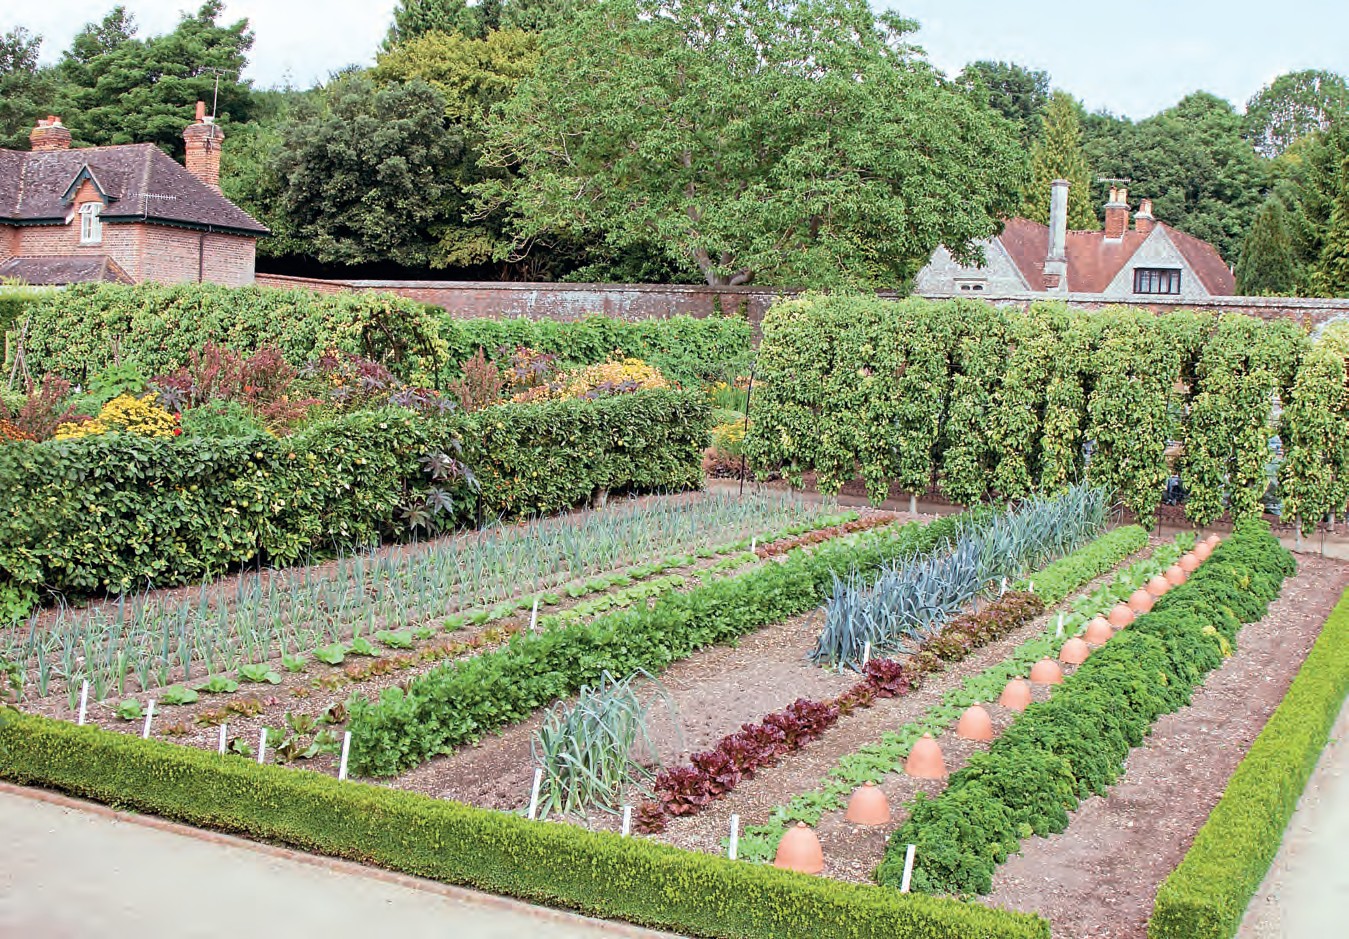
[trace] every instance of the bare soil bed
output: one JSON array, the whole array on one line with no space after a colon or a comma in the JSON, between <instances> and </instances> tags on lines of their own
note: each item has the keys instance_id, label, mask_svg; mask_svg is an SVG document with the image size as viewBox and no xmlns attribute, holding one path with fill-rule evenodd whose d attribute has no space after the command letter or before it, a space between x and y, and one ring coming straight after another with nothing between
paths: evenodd
<instances>
[{"instance_id":1,"label":"bare soil bed","mask_svg":"<svg viewBox=\"0 0 1349 939\"><path fill-rule=\"evenodd\" d=\"M1073 939L1143 939L1159 885L1181 860L1244 754L1286 692L1323 624L1349 582L1349 564L1304 554L1298 558L1298 574L1290 578L1262 621L1247 625L1238 635L1236 653L1204 682L1188 707L1159 719L1145 745L1129 754L1126 772L1105 798L1088 798L1072 816L1067 831L1049 838L1033 838L995 874L993 894L983 899L987 904L1040 914L1052 922L1054 936Z\"/></svg>"}]
</instances>

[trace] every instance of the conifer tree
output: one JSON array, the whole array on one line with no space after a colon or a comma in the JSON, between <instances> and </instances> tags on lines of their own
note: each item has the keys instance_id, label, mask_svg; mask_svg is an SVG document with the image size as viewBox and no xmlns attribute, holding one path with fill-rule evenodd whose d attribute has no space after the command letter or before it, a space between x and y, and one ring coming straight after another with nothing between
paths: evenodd
<instances>
[{"instance_id":1,"label":"conifer tree","mask_svg":"<svg viewBox=\"0 0 1349 939\"><path fill-rule=\"evenodd\" d=\"M1298 292L1301 276L1292 227L1287 209L1279 196L1271 195L1262 206L1243 242L1236 272L1238 293L1246 295L1291 296Z\"/></svg>"},{"instance_id":2,"label":"conifer tree","mask_svg":"<svg viewBox=\"0 0 1349 939\"><path fill-rule=\"evenodd\" d=\"M1049 220L1051 185L1054 180L1061 178L1069 181L1068 224L1069 229L1095 229L1100 226L1092 204L1090 170L1082 148L1082 135L1077 103L1064 91L1057 91L1051 96L1045 112L1041 134L1031 151L1032 179L1024 195L1023 215L1046 225Z\"/></svg>"},{"instance_id":3,"label":"conifer tree","mask_svg":"<svg viewBox=\"0 0 1349 939\"><path fill-rule=\"evenodd\" d=\"M1338 184L1331 207L1329 223L1320 254L1313 271L1313 286L1319 296L1349 297L1349 156L1341 162L1338 177Z\"/></svg>"}]
</instances>

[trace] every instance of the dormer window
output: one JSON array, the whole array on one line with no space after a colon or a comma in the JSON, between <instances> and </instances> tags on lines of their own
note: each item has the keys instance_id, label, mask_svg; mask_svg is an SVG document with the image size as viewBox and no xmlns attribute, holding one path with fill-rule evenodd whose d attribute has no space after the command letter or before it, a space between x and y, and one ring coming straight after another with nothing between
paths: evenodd
<instances>
[{"instance_id":1,"label":"dormer window","mask_svg":"<svg viewBox=\"0 0 1349 939\"><path fill-rule=\"evenodd\" d=\"M100 215L102 205L96 202L84 203L79 210L80 220L80 244L100 244L102 239Z\"/></svg>"}]
</instances>

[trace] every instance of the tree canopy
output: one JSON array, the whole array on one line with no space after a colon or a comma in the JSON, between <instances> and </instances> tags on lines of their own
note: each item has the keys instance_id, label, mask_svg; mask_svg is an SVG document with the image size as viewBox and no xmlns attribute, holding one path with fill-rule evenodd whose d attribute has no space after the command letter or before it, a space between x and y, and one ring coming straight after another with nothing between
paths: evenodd
<instances>
[{"instance_id":1,"label":"tree canopy","mask_svg":"<svg viewBox=\"0 0 1349 939\"><path fill-rule=\"evenodd\" d=\"M1031 151L1031 178L1024 195L1023 215L1046 225L1049 221L1052 181L1065 178L1070 184L1068 196L1068 227L1075 230L1096 229L1099 225L1093 202L1091 172L1082 148L1082 137L1078 105L1066 92L1056 91L1050 99L1044 115L1042 130Z\"/></svg>"},{"instance_id":2,"label":"tree canopy","mask_svg":"<svg viewBox=\"0 0 1349 939\"><path fill-rule=\"evenodd\" d=\"M1349 114L1349 88L1343 76L1324 70L1305 70L1282 74L1249 100L1245 117L1245 134L1259 152L1268 157L1277 157L1297 141L1316 131L1325 130L1334 120Z\"/></svg>"},{"instance_id":3,"label":"tree canopy","mask_svg":"<svg viewBox=\"0 0 1349 939\"><path fill-rule=\"evenodd\" d=\"M895 283L911 276L939 243L972 258L974 240L994 234L998 219L1012 212L1026 170L1010 124L934 71L904 40L914 24L887 17L878 20L863 0L745 0L729 7L654 0L597 0L566 25L546 34L539 68L488 122L483 158L491 166L511 172L478 188L484 205L510 209L518 246L550 231L587 235L620 249L653 242L675 261L694 264L709 284L740 284L767 277L778 283Z\"/></svg>"},{"instance_id":4,"label":"tree canopy","mask_svg":"<svg viewBox=\"0 0 1349 939\"><path fill-rule=\"evenodd\" d=\"M969 64L960 72L959 81L970 89L982 87L987 94L988 105L1021 128L1022 139L1027 141L1038 135L1043 114L1049 101L1050 78L1047 72L1029 69L1014 63L1000 61L980 60Z\"/></svg>"}]
</instances>

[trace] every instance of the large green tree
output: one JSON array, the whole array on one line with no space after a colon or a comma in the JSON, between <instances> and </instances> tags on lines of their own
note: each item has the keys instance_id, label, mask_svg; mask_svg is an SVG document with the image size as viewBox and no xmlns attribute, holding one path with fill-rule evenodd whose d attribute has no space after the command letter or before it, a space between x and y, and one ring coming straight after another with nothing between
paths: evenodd
<instances>
[{"instance_id":1,"label":"large green tree","mask_svg":"<svg viewBox=\"0 0 1349 939\"><path fill-rule=\"evenodd\" d=\"M54 83L50 70L39 68L39 56L42 39L22 27L16 27L0 36L0 147L15 149L28 147L28 135L37 119L49 113Z\"/></svg>"},{"instance_id":2,"label":"large green tree","mask_svg":"<svg viewBox=\"0 0 1349 939\"><path fill-rule=\"evenodd\" d=\"M1041 133L1031 150L1031 179L1024 194L1023 215L1046 225L1049 221L1052 181L1065 178L1070 183L1068 203L1068 227L1072 229L1094 229L1100 226L1093 205L1090 169L1082 148L1082 136L1078 105L1066 92L1056 91L1051 97L1045 111Z\"/></svg>"},{"instance_id":3,"label":"large green tree","mask_svg":"<svg viewBox=\"0 0 1349 939\"><path fill-rule=\"evenodd\" d=\"M408 267L444 266L445 259L438 246L440 231L461 216L461 199L453 178L443 168L460 164L464 154L463 131L446 120L444 101L436 90L422 80L380 85L361 71L338 76L319 94L296 103L291 118L279 127L280 143L275 147L272 166L277 192L276 208L285 219L288 233L306 247L306 253L322 262L338 264L389 262Z\"/></svg>"},{"instance_id":4,"label":"large green tree","mask_svg":"<svg viewBox=\"0 0 1349 939\"><path fill-rule=\"evenodd\" d=\"M1337 174L1328 222L1319 255L1314 265L1311 278L1314 291L1321 296L1344 297L1349 296L1349 156L1341 161Z\"/></svg>"},{"instance_id":5,"label":"large green tree","mask_svg":"<svg viewBox=\"0 0 1349 939\"><path fill-rule=\"evenodd\" d=\"M1018 126L1023 140L1028 142L1038 135L1043 114L1049 99L1049 76L1047 72L1029 69L1018 64L1000 61L981 60L969 64L960 72L959 81L969 88L981 88L987 93L989 105Z\"/></svg>"},{"instance_id":6,"label":"large green tree","mask_svg":"<svg viewBox=\"0 0 1349 939\"><path fill-rule=\"evenodd\" d=\"M385 41L385 49L389 50L404 42L432 32L460 35L480 40L496 30L540 31L558 25L569 17L574 5L573 0L479 0L475 4L464 0L400 0L393 11L393 21Z\"/></svg>"},{"instance_id":7,"label":"large green tree","mask_svg":"<svg viewBox=\"0 0 1349 939\"><path fill-rule=\"evenodd\" d=\"M220 0L208 0L193 14L185 14L172 32L143 39L137 38L134 22L123 7L115 7L101 22L88 24L78 35L55 69L60 83L53 112L61 114L77 143L100 145L151 142L180 157L183 151L182 130L192 116L195 102L202 99L215 108L221 121L247 121L251 102L249 83L240 78L253 37L245 19L225 26L218 22L224 7Z\"/></svg>"},{"instance_id":8,"label":"large green tree","mask_svg":"<svg viewBox=\"0 0 1349 939\"><path fill-rule=\"evenodd\" d=\"M904 41L914 24L889 17L878 20L863 0L747 0L716 8L673 0L595 0L564 25L547 32L540 67L488 123L484 161L504 174L478 188L485 207L503 206L513 213L517 246L549 233L601 239L615 250L655 243L675 262L694 264L708 283L897 284L908 280L939 243L972 260L975 241L995 232L998 219L1013 212L1026 170L1011 124L962 89L947 82Z\"/></svg>"},{"instance_id":9,"label":"large green tree","mask_svg":"<svg viewBox=\"0 0 1349 939\"><path fill-rule=\"evenodd\" d=\"M1246 135L1260 153L1268 157L1275 157L1283 153L1294 143L1317 131L1326 129L1334 121L1349 113L1349 86L1342 75L1324 70L1305 70L1282 74L1249 100L1244 123Z\"/></svg>"},{"instance_id":10,"label":"large green tree","mask_svg":"<svg viewBox=\"0 0 1349 939\"><path fill-rule=\"evenodd\" d=\"M1271 194L1262 205L1241 245L1240 258L1236 266L1237 291L1241 294L1250 295L1291 296L1299 294L1304 275L1297 253L1293 225L1283 199L1276 194Z\"/></svg>"},{"instance_id":11,"label":"large green tree","mask_svg":"<svg viewBox=\"0 0 1349 939\"><path fill-rule=\"evenodd\" d=\"M1088 122L1085 149L1091 166L1098 175L1131 179L1130 192L1151 198L1157 219L1215 245L1224 258L1233 262L1265 196L1265 169L1258 154L1243 136L1243 119L1229 102L1208 93L1193 93L1168 110L1134 124L1107 116Z\"/></svg>"}]
</instances>

